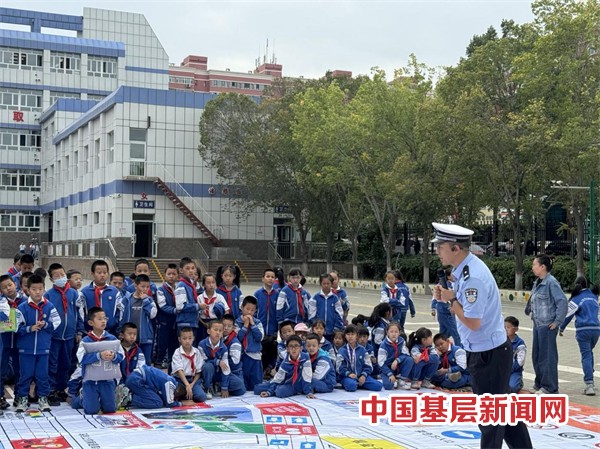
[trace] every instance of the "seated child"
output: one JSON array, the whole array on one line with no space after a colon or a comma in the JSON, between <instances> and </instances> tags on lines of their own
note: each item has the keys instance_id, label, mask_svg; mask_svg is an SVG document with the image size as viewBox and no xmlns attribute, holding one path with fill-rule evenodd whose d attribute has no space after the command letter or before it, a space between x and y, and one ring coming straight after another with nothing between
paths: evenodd
<instances>
[{"instance_id":1,"label":"seated child","mask_svg":"<svg viewBox=\"0 0 600 449\"><path fill-rule=\"evenodd\" d=\"M287 339L294 334L294 322L287 320L283 320L279 325L279 329L280 341L277 346L278 357L277 362L275 368L275 372L272 373L274 376L280 365L283 361L287 355L286 344Z\"/></svg>"},{"instance_id":2,"label":"seated child","mask_svg":"<svg viewBox=\"0 0 600 449\"><path fill-rule=\"evenodd\" d=\"M77 358L81 366L82 376L83 381L81 395L81 400L76 402L84 409L85 414L96 414L100 411L107 413L114 413L118 409L115 398L116 382L121 379L120 365L124 357L123 350L116 337L105 330L108 321L104 310L98 307L91 307L88 311L88 325L93 329L81 340L77 353Z\"/></svg>"},{"instance_id":3,"label":"seated child","mask_svg":"<svg viewBox=\"0 0 600 449\"><path fill-rule=\"evenodd\" d=\"M527 349L524 340L518 336L519 320L515 317L511 316L507 316L504 321L507 337L511 342L513 353L513 362L512 371L509 380L509 393L519 393L523 386L523 369L526 357Z\"/></svg>"},{"instance_id":4,"label":"seated child","mask_svg":"<svg viewBox=\"0 0 600 449\"><path fill-rule=\"evenodd\" d=\"M178 376L178 381L186 387L186 399L196 402L205 402L207 397L200 383L200 379L203 362L199 351L193 344L195 336L192 328L181 328L179 336L179 341L181 345L175 352L172 358L172 374Z\"/></svg>"},{"instance_id":5,"label":"seated child","mask_svg":"<svg viewBox=\"0 0 600 449\"><path fill-rule=\"evenodd\" d=\"M335 364L337 360L337 357L341 348L345 344L344 338L344 334L342 330L335 330L333 337L332 346L329 352L330 357Z\"/></svg>"},{"instance_id":6,"label":"seated child","mask_svg":"<svg viewBox=\"0 0 600 449\"><path fill-rule=\"evenodd\" d=\"M120 336L121 343L124 353L124 358L120 365L122 376L121 383L125 383L128 376L137 368L146 364L144 353L141 350L136 342L137 338L137 326L133 323L127 322L122 326Z\"/></svg>"},{"instance_id":7,"label":"seated child","mask_svg":"<svg viewBox=\"0 0 600 449\"><path fill-rule=\"evenodd\" d=\"M374 348L372 344L369 340L370 336L369 330L363 326L357 326L358 329L357 334L357 341L359 345L363 346L366 350L370 358L373 368L372 377L376 378L380 371L377 362L377 358L374 352Z\"/></svg>"},{"instance_id":8,"label":"seated child","mask_svg":"<svg viewBox=\"0 0 600 449\"><path fill-rule=\"evenodd\" d=\"M398 323L393 321L388 325L386 338L381 344L379 348L377 361L381 371L383 387L387 390L398 388L406 390L411 390L411 376L414 365L414 362L407 348Z\"/></svg>"},{"instance_id":9,"label":"seated child","mask_svg":"<svg viewBox=\"0 0 600 449\"><path fill-rule=\"evenodd\" d=\"M264 334L263 327L259 319L254 316L257 309L257 299L253 296L249 295L244 298L242 303L240 316L236 320L237 339L241 342L243 351L242 355L243 373L244 383L247 390L252 390L254 386L262 382L262 341Z\"/></svg>"},{"instance_id":10,"label":"seated child","mask_svg":"<svg viewBox=\"0 0 600 449\"><path fill-rule=\"evenodd\" d=\"M221 390L221 397L226 398L230 396L238 396L243 395L246 391L242 378L232 373L229 364L227 347L221 340L223 333L223 323L218 320L214 320L208 323L208 337L203 340L199 343L199 348L200 354L203 360L202 375L203 383L206 390L207 399L212 399L213 395L216 390L216 383L219 382Z\"/></svg>"},{"instance_id":11,"label":"seated child","mask_svg":"<svg viewBox=\"0 0 600 449\"><path fill-rule=\"evenodd\" d=\"M439 365L439 358L435 351L433 344L433 336L431 330L422 327L410 334L407 345L415 363L413 370L411 388L418 390L421 386L425 388L433 388L431 381Z\"/></svg>"},{"instance_id":12,"label":"seated child","mask_svg":"<svg viewBox=\"0 0 600 449\"><path fill-rule=\"evenodd\" d=\"M35 380L39 398L39 407L41 411L51 411L48 398L50 392L49 373L49 357L52 335L61 323L61 319L52 303L43 297L45 288L43 279L35 274L27 279L27 288L29 292L29 297L27 301L20 304L18 308L18 333L19 337L17 343L19 351L20 367L20 376L16 387L19 400L16 408L16 412L24 412L28 406L28 395L31 383ZM7 320L10 312L7 301L2 301L0 313L0 319Z\"/></svg>"},{"instance_id":13,"label":"seated child","mask_svg":"<svg viewBox=\"0 0 600 449\"><path fill-rule=\"evenodd\" d=\"M434 337L433 341L440 358L438 369L432 378L432 383L443 388L450 389L455 389L464 387L470 384L470 376L467 367L467 360L466 351L461 347L452 343L448 336L438 332Z\"/></svg>"},{"instance_id":14,"label":"seated child","mask_svg":"<svg viewBox=\"0 0 600 449\"><path fill-rule=\"evenodd\" d=\"M314 393L327 393L333 391L336 381L336 374L334 366L329 354L320 347L320 338L316 333L311 333L307 335L305 344L307 352L310 358L312 373L312 388Z\"/></svg>"},{"instance_id":15,"label":"seated child","mask_svg":"<svg viewBox=\"0 0 600 449\"><path fill-rule=\"evenodd\" d=\"M287 355L273 379L271 381L259 384L254 387L254 394L264 397L275 396L279 398L285 398L297 394L303 394L312 397L312 369L309 355L302 350L302 342L299 336L292 335L286 342Z\"/></svg>"},{"instance_id":16,"label":"seated child","mask_svg":"<svg viewBox=\"0 0 600 449\"><path fill-rule=\"evenodd\" d=\"M304 347L305 340L309 330L308 326L304 323L297 323L294 327L294 334L302 339L303 349Z\"/></svg>"},{"instance_id":17,"label":"seated child","mask_svg":"<svg viewBox=\"0 0 600 449\"><path fill-rule=\"evenodd\" d=\"M381 383L370 376L373 369L370 358L365 348L357 344L357 327L353 325L348 325L344 331L344 335L346 343L339 351L336 362L337 374L337 379L342 385L345 390L351 392L355 391L359 388L366 389L372 391L380 391L382 387Z\"/></svg>"},{"instance_id":18,"label":"seated child","mask_svg":"<svg viewBox=\"0 0 600 449\"><path fill-rule=\"evenodd\" d=\"M178 383L176 379L161 370L147 365L143 365L136 368L129 376L126 381L126 385L129 389L131 394L131 401L128 405L132 407L149 409L167 407L174 407L182 405L180 401L186 397L186 388L182 383Z\"/></svg>"},{"instance_id":19,"label":"seated child","mask_svg":"<svg viewBox=\"0 0 600 449\"><path fill-rule=\"evenodd\" d=\"M311 327L311 331L319 336L320 342L320 348L328 353L332 350L333 346L331 342L325 337L325 322L320 319L315 319Z\"/></svg>"}]
</instances>

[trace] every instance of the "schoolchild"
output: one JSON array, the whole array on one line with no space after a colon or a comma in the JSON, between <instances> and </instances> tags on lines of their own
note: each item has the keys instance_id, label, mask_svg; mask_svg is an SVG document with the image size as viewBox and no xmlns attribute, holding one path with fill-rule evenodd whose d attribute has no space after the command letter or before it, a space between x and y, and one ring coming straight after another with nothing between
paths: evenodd
<instances>
[{"instance_id":1,"label":"schoolchild","mask_svg":"<svg viewBox=\"0 0 600 449\"><path fill-rule=\"evenodd\" d=\"M382 387L381 383L374 379L371 375L373 369L370 358L364 347L357 344L357 327L353 325L348 325L344 331L344 335L346 343L339 351L336 363L337 379L342 385L345 390L351 392L355 391L359 388L374 391L380 391Z\"/></svg>"},{"instance_id":2,"label":"schoolchild","mask_svg":"<svg viewBox=\"0 0 600 449\"><path fill-rule=\"evenodd\" d=\"M131 373L137 368L146 364L145 356L137 342L138 329L136 324L130 322L122 324L120 335L121 345L123 349L124 357L120 365L121 373L122 374L121 383L124 383Z\"/></svg>"},{"instance_id":3,"label":"schoolchild","mask_svg":"<svg viewBox=\"0 0 600 449\"><path fill-rule=\"evenodd\" d=\"M312 373L312 387L313 393L325 393L332 392L336 383L336 373L334 365L329 355L329 353L320 348L320 338L317 334L309 333L305 342L306 350L310 358Z\"/></svg>"},{"instance_id":4,"label":"schoolchild","mask_svg":"<svg viewBox=\"0 0 600 449\"><path fill-rule=\"evenodd\" d=\"M243 300L242 305L241 314L236 321L236 327L237 337L242 346L242 359L244 376L244 383L247 390L253 390L254 386L262 382L262 341L264 333L262 324L259 319L255 317L257 306L257 299L252 296L246 296Z\"/></svg>"},{"instance_id":5,"label":"schoolchild","mask_svg":"<svg viewBox=\"0 0 600 449\"><path fill-rule=\"evenodd\" d=\"M86 316L91 308L95 307L102 308L108 321L105 330L114 336L118 334L118 326L121 318L122 310L122 298L120 293L116 287L107 284L108 276L108 265L106 261L102 260L96 260L91 267L91 274L94 281L81 289L79 297L80 304L79 305L82 315L82 319ZM90 325L90 319L83 325L87 331L91 330Z\"/></svg>"},{"instance_id":6,"label":"schoolchild","mask_svg":"<svg viewBox=\"0 0 600 449\"><path fill-rule=\"evenodd\" d=\"M38 404L41 411L48 411L52 410L47 399L50 392L49 373L49 356L53 331L60 326L61 322L60 316L51 302L44 298L44 283L41 277L34 275L27 280L27 286L29 293L29 297L27 301L20 304L18 308L18 316L19 324L18 331L19 337L17 343L19 354L20 376L17 383L17 393L19 400L15 410L19 413L26 410L28 406L28 394L32 380L36 382L36 386L39 397ZM4 303L2 312L7 319L8 303Z\"/></svg>"},{"instance_id":7,"label":"schoolchild","mask_svg":"<svg viewBox=\"0 0 600 449\"><path fill-rule=\"evenodd\" d=\"M383 386L387 391L396 388L406 390L411 390L411 376L414 365L414 362L406 345L399 323L392 321L387 328L387 334L385 339L379 347L377 358L377 362L380 368Z\"/></svg>"},{"instance_id":8,"label":"schoolchild","mask_svg":"<svg viewBox=\"0 0 600 449\"><path fill-rule=\"evenodd\" d=\"M230 368L232 373L240 378L243 383L242 360L242 347L235 331L235 318L230 314L225 314L222 319L223 325L223 341L228 351L228 359Z\"/></svg>"},{"instance_id":9,"label":"schoolchild","mask_svg":"<svg viewBox=\"0 0 600 449\"><path fill-rule=\"evenodd\" d=\"M343 312L343 322L344 328L348 323L348 316L350 308L350 302L347 293L345 289L341 288L339 283L340 279L340 276L338 272L334 270L329 273L332 279L332 291L340 300L342 306Z\"/></svg>"},{"instance_id":10,"label":"schoolchild","mask_svg":"<svg viewBox=\"0 0 600 449\"><path fill-rule=\"evenodd\" d=\"M439 333L433 337L434 344L439 356L439 363L437 371L432 378L432 383L446 389L456 389L465 387L470 385L470 375L467 368L467 355L465 350L461 347L452 343L447 335Z\"/></svg>"},{"instance_id":11,"label":"schoolchild","mask_svg":"<svg viewBox=\"0 0 600 449\"><path fill-rule=\"evenodd\" d=\"M198 296L201 324L199 328L199 334L198 339L203 340L207 335L207 328L209 323L214 320L220 319L227 313L229 313L229 308L224 297L216 291L217 284L215 275L211 273L205 273L202 277L203 292Z\"/></svg>"},{"instance_id":12,"label":"schoolchild","mask_svg":"<svg viewBox=\"0 0 600 449\"><path fill-rule=\"evenodd\" d=\"M511 373L509 380L509 393L519 393L524 384L523 379L523 374L527 351L526 343L517 333L519 329L519 320L513 316L507 316L504 320L504 326L507 332L507 336L511 343L513 354L513 363Z\"/></svg>"},{"instance_id":13,"label":"schoolchild","mask_svg":"<svg viewBox=\"0 0 600 449\"><path fill-rule=\"evenodd\" d=\"M243 296L239 286L240 284L240 274L239 267L228 265L218 269L216 277L217 283L219 286L217 292L222 295L225 299L231 314L237 319L238 319L241 314L241 302Z\"/></svg>"},{"instance_id":14,"label":"schoolchild","mask_svg":"<svg viewBox=\"0 0 600 449\"><path fill-rule=\"evenodd\" d=\"M200 383L203 360L198 349L193 346L194 338L194 334L192 328L184 328L180 330L179 341L181 345L175 352L172 359L172 370L173 376L177 376L178 382L184 385L186 389L186 399L191 400L197 403L206 401L207 396Z\"/></svg>"},{"instance_id":15,"label":"schoolchild","mask_svg":"<svg viewBox=\"0 0 600 449\"><path fill-rule=\"evenodd\" d=\"M185 257L180 260L180 274L179 281L175 289L176 315L176 324L179 332L183 328L191 328L194 335L194 342L198 341L199 323L199 306L197 298L198 297L195 278L197 272L195 263L188 257Z\"/></svg>"},{"instance_id":16,"label":"schoolchild","mask_svg":"<svg viewBox=\"0 0 600 449\"><path fill-rule=\"evenodd\" d=\"M289 283L280 290L277 302L277 319L280 323L285 320L289 320L295 323L304 323L308 321L308 302L310 299L310 294L301 286L302 274L299 269L292 269L289 274L288 279Z\"/></svg>"},{"instance_id":17,"label":"schoolchild","mask_svg":"<svg viewBox=\"0 0 600 449\"><path fill-rule=\"evenodd\" d=\"M157 303L158 309L157 316L158 332L156 357L155 364L164 369L169 369L172 355L178 346L176 327L176 318L177 312L175 298L175 293L176 285L179 274L178 269L176 264L168 264L164 272L164 277L165 281L157 290Z\"/></svg>"},{"instance_id":18,"label":"schoolchild","mask_svg":"<svg viewBox=\"0 0 600 449\"><path fill-rule=\"evenodd\" d=\"M328 353L332 350L333 346L331 342L325 338L325 321L318 319L314 320L310 330L313 334L314 333L319 336L320 342L320 348L324 350L324 351ZM332 336L333 340L333 333Z\"/></svg>"},{"instance_id":19,"label":"schoolchild","mask_svg":"<svg viewBox=\"0 0 600 449\"><path fill-rule=\"evenodd\" d=\"M434 388L431 380L436 372L439 364L439 358L433 345L433 336L432 331L424 327L422 327L411 333L408 338L407 345L415 363L413 370L411 387L414 389L425 388Z\"/></svg>"},{"instance_id":20,"label":"schoolchild","mask_svg":"<svg viewBox=\"0 0 600 449\"><path fill-rule=\"evenodd\" d=\"M278 325L276 312L279 289L274 287L275 277L275 270L268 268L264 270L262 278L262 287L255 291L254 295L257 299L258 304L257 311L257 317L263 325L265 335L262 342L262 355L263 375L268 376L271 371L275 366L277 359L277 337Z\"/></svg>"},{"instance_id":21,"label":"schoolchild","mask_svg":"<svg viewBox=\"0 0 600 449\"><path fill-rule=\"evenodd\" d=\"M327 340L331 341L335 329L344 329L344 312L339 298L332 290L332 278L330 274L322 274L318 277L321 290L312 297L308 302L308 322L310 326L317 319L321 319L326 323L325 336Z\"/></svg>"}]
</instances>

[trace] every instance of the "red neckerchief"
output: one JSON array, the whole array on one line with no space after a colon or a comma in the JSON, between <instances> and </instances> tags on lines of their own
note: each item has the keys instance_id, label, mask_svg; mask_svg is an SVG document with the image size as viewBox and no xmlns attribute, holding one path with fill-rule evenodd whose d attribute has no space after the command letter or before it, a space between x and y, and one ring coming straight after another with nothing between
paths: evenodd
<instances>
[{"instance_id":1,"label":"red neckerchief","mask_svg":"<svg viewBox=\"0 0 600 449\"><path fill-rule=\"evenodd\" d=\"M237 335L237 333L232 331L227 337L224 341L224 344L229 348L230 345L232 341Z\"/></svg>"},{"instance_id":2,"label":"red neckerchief","mask_svg":"<svg viewBox=\"0 0 600 449\"><path fill-rule=\"evenodd\" d=\"M7 298L7 301L10 307L15 309L18 308L19 303L18 302L19 296L17 295L14 300L12 300L9 298Z\"/></svg>"},{"instance_id":3,"label":"red neckerchief","mask_svg":"<svg viewBox=\"0 0 600 449\"><path fill-rule=\"evenodd\" d=\"M430 361L429 360L429 347L425 347L422 351L421 359L426 362Z\"/></svg>"},{"instance_id":4,"label":"red neckerchief","mask_svg":"<svg viewBox=\"0 0 600 449\"><path fill-rule=\"evenodd\" d=\"M138 353L139 347L135 342L129 350L125 350L126 368L126 375L127 377L130 373L130 365L131 361L136 354Z\"/></svg>"},{"instance_id":5,"label":"red neckerchief","mask_svg":"<svg viewBox=\"0 0 600 449\"><path fill-rule=\"evenodd\" d=\"M298 356L298 358L295 362L290 356L289 358L289 362L294 366L293 370L292 379L292 386L297 381L298 377L298 373L300 360L300 356Z\"/></svg>"},{"instance_id":6,"label":"red neckerchief","mask_svg":"<svg viewBox=\"0 0 600 449\"><path fill-rule=\"evenodd\" d=\"M14 276L19 272L17 268L13 265L13 266L9 268L8 273L9 275Z\"/></svg>"},{"instance_id":7,"label":"red neckerchief","mask_svg":"<svg viewBox=\"0 0 600 449\"><path fill-rule=\"evenodd\" d=\"M196 291L196 286L188 279L182 276L180 278L181 283L182 282L192 289L192 292L195 293Z\"/></svg>"},{"instance_id":8,"label":"red neckerchief","mask_svg":"<svg viewBox=\"0 0 600 449\"><path fill-rule=\"evenodd\" d=\"M218 351L219 352L220 346L218 343L216 348L211 347L213 346L212 345L209 338L208 343L208 344L210 352L210 358L211 360L215 358Z\"/></svg>"},{"instance_id":9,"label":"red neckerchief","mask_svg":"<svg viewBox=\"0 0 600 449\"><path fill-rule=\"evenodd\" d=\"M64 314L65 318L67 314L68 303L66 295L67 290L70 288L70 285L67 283L64 288L61 289L61 288L55 285L54 284L54 289L55 289L61 294L63 306Z\"/></svg>"},{"instance_id":10,"label":"red neckerchief","mask_svg":"<svg viewBox=\"0 0 600 449\"><path fill-rule=\"evenodd\" d=\"M267 320L269 316L270 304L270 297L274 292L275 294L275 289L273 288L269 291L271 292L267 292L267 290L263 288L263 290L267 296L266 309Z\"/></svg>"},{"instance_id":11,"label":"red neckerchief","mask_svg":"<svg viewBox=\"0 0 600 449\"><path fill-rule=\"evenodd\" d=\"M37 321L42 321L43 319L43 308L47 303L47 302L43 297L42 300L37 304L34 302L29 302L30 307L31 307L38 311L37 318L36 322Z\"/></svg>"},{"instance_id":12,"label":"red neckerchief","mask_svg":"<svg viewBox=\"0 0 600 449\"><path fill-rule=\"evenodd\" d=\"M301 293L302 291L302 287L301 287L297 289L294 288L290 282L288 285L292 291L296 294L298 305L298 310L303 320L304 320L304 314L305 314L302 295Z\"/></svg>"},{"instance_id":13,"label":"red neckerchief","mask_svg":"<svg viewBox=\"0 0 600 449\"><path fill-rule=\"evenodd\" d=\"M212 298L208 299L210 298L205 297L205 302L207 306L205 310L205 314L207 319L210 318L210 305L212 305L217 299L216 293Z\"/></svg>"},{"instance_id":14,"label":"red neckerchief","mask_svg":"<svg viewBox=\"0 0 600 449\"><path fill-rule=\"evenodd\" d=\"M195 356L194 354L190 355L188 355L182 350L181 354L187 359L190 361L191 366L192 376L196 375L195 374L195 361L194 363Z\"/></svg>"},{"instance_id":15,"label":"red neckerchief","mask_svg":"<svg viewBox=\"0 0 600 449\"><path fill-rule=\"evenodd\" d=\"M337 295L339 291L338 289L333 289L332 287L332 290L331 290L333 294Z\"/></svg>"},{"instance_id":16,"label":"red neckerchief","mask_svg":"<svg viewBox=\"0 0 600 449\"><path fill-rule=\"evenodd\" d=\"M102 307L101 299L101 295L103 291L106 286L102 287L99 287L95 285L94 284L95 303L96 307Z\"/></svg>"},{"instance_id":17,"label":"red neckerchief","mask_svg":"<svg viewBox=\"0 0 600 449\"><path fill-rule=\"evenodd\" d=\"M313 362L317 359L319 352L318 354L318 350L313 356L310 356L311 365L313 363L315 363Z\"/></svg>"},{"instance_id":18,"label":"red neckerchief","mask_svg":"<svg viewBox=\"0 0 600 449\"><path fill-rule=\"evenodd\" d=\"M87 335L89 337L94 341L102 341L106 339L107 338L103 335L99 337L97 335L92 332L94 331L89 331Z\"/></svg>"},{"instance_id":19,"label":"red neckerchief","mask_svg":"<svg viewBox=\"0 0 600 449\"><path fill-rule=\"evenodd\" d=\"M389 288L388 286L388 289L390 293L390 299L394 299L398 290L398 288Z\"/></svg>"},{"instance_id":20,"label":"red neckerchief","mask_svg":"<svg viewBox=\"0 0 600 449\"><path fill-rule=\"evenodd\" d=\"M448 355L449 351L445 353L444 352L442 359L442 368L449 369L450 367L449 361L448 359Z\"/></svg>"},{"instance_id":21,"label":"red neckerchief","mask_svg":"<svg viewBox=\"0 0 600 449\"><path fill-rule=\"evenodd\" d=\"M233 289L233 285L231 290L228 290L226 286L224 285L222 285L218 287L219 290L226 294L226 300L231 313L233 313L232 300L231 293Z\"/></svg>"},{"instance_id":22,"label":"red neckerchief","mask_svg":"<svg viewBox=\"0 0 600 449\"><path fill-rule=\"evenodd\" d=\"M394 349L394 359L397 359L398 357L399 352L398 348L398 344L399 343L390 341L390 343Z\"/></svg>"},{"instance_id":23,"label":"red neckerchief","mask_svg":"<svg viewBox=\"0 0 600 449\"><path fill-rule=\"evenodd\" d=\"M164 290L170 297L171 299L171 303L174 304L174 294L173 290L167 283L163 284Z\"/></svg>"},{"instance_id":24,"label":"red neckerchief","mask_svg":"<svg viewBox=\"0 0 600 449\"><path fill-rule=\"evenodd\" d=\"M250 324L248 324L246 331L246 333L243 338L241 342L244 349L245 351L246 349L248 344L247 341L247 337L250 331Z\"/></svg>"}]
</instances>

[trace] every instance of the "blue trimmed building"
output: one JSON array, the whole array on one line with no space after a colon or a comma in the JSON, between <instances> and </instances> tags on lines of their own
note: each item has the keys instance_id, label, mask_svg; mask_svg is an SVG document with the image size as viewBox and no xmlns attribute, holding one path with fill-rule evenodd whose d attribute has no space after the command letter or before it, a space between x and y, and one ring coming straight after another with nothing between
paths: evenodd
<instances>
[{"instance_id":1,"label":"blue trimmed building","mask_svg":"<svg viewBox=\"0 0 600 449\"><path fill-rule=\"evenodd\" d=\"M216 94L169 90L169 58L143 14L84 8L82 17L4 8L0 8L0 23L29 26L31 31L0 29L0 257L11 257L16 251L20 240L27 241L39 237L42 241L73 243L109 238L120 257L180 258L197 240L208 253L220 246L242 248L254 258L266 258L267 242L273 240L273 215L259 211L240 220L230 200L241 193L240 189L226 185L203 163L198 152L198 123L206 103ZM71 31L73 37L42 33L42 27Z\"/></svg>"}]
</instances>

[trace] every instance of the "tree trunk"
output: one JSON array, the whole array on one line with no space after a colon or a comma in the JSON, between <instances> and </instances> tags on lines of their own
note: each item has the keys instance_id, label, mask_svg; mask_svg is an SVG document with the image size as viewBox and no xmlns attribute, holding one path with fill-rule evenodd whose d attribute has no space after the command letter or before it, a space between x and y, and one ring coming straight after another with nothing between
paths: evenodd
<instances>
[{"instance_id":1,"label":"tree trunk","mask_svg":"<svg viewBox=\"0 0 600 449\"><path fill-rule=\"evenodd\" d=\"M300 238L301 272L306 276L308 272L308 253L307 236L309 229L305 222L303 221L302 216L302 212L300 212L300 215L294 215L294 218Z\"/></svg>"},{"instance_id":2,"label":"tree trunk","mask_svg":"<svg viewBox=\"0 0 600 449\"><path fill-rule=\"evenodd\" d=\"M392 263L392 253L395 246L395 230L397 217L393 214L390 214L388 221L388 232L387 237L383 236L385 244L384 244L386 252L386 267L387 271L393 270Z\"/></svg>"},{"instance_id":3,"label":"tree trunk","mask_svg":"<svg viewBox=\"0 0 600 449\"><path fill-rule=\"evenodd\" d=\"M358 235L357 233L353 233L351 237L352 237L352 261L353 279L359 279L358 270L358 250L359 248Z\"/></svg>"}]
</instances>

